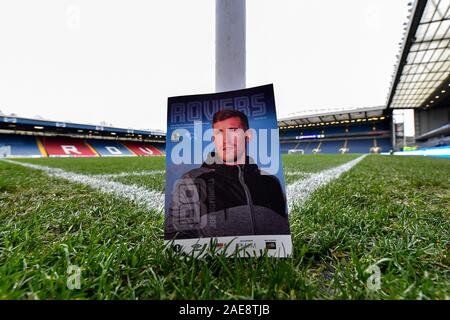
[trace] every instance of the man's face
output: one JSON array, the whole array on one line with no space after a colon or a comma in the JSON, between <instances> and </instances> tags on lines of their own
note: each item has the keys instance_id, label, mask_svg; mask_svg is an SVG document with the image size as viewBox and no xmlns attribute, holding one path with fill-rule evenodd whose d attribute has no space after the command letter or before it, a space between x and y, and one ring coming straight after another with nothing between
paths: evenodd
<instances>
[{"instance_id":1,"label":"man's face","mask_svg":"<svg viewBox=\"0 0 450 320\"><path fill-rule=\"evenodd\" d=\"M245 162L245 145L246 139L243 125L239 117L233 117L217 122L213 124L214 134L214 142L217 154L223 162L230 163L239 162L236 164L241 164L242 158Z\"/></svg>"}]
</instances>

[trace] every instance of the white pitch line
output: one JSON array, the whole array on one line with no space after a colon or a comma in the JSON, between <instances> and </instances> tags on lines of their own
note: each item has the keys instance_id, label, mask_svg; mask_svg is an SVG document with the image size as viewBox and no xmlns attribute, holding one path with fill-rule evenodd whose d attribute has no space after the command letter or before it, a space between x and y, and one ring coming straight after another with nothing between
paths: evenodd
<instances>
[{"instance_id":1,"label":"white pitch line","mask_svg":"<svg viewBox=\"0 0 450 320\"><path fill-rule=\"evenodd\" d=\"M285 171L285 176L298 176L309 177L314 174L312 173L300 171Z\"/></svg>"},{"instance_id":2,"label":"white pitch line","mask_svg":"<svg viewBox=\"0 0 450 320\"><path fill-rule=\"evenodd\" d=\"M103 174L91 175L91 177L102 178L116 178L120 177L137 176L143 176L152 175L165 174L165 170L150 170L148 171L126 172L122 172L114 174Z\"/></svg>"},{"instance_id":3,"label":"white pitch line","mask_svg":"<svg viewBox=\"0 0 450 320\"><path fill-rule=\"evenodd\" d=\"M54 168L10 160L2 160L4 161L26 167L43 171L49 175L67 180L69 181L83 184L99 190L105 193L113 194L119 197L130 200L140 205L143 205L152 210L161 211L164 209L164 194L160 192L150 190L134 185L128 185L112 181L102 178L69 172L63 170L58 168Z\"/></svg>"},{"instance_id":4,"label":"white pitch line","mask_svg":"<svg viewBox=\"0 0 450 320\"><path fill-rule=\"evenodd\" d=\"M146 189L135 185L129 185L108 180L108 178L120 176L126 176L130 173L124 173L108 175L84 175L65 171L61 169L10 160L2 160L4 161L30 168L45 171L48 175L87 185L103 192L113 194L119 197L127 199L153 210L162 211L164 208L164 193ZM286 191L286 196L290 210L294 204L301 205L310 197L313 192L337 178L343 173L349 170L362 160L367 155L363 155L340 166L316 173L309 173L297 171L295 172L286 172L286 175L301 175L306 176L306 179L299 180L287 186ZM152 171L152 174L164 173L164 171ZM142 175L144 172L136 172L136 175Z\"/></svg>"},{"instance_id":5,"label":"white pitch line","mask_svg":"<svg viewBox=\"0 0 450 320\"><path fill-rule=\"evenodd\" d=\"M363 155L359 157L340 166L326 170L313 174L308 178L303 180L299 180L287 186L286 191L286 196L288 203L289 208L292 209L294 204L300 206L304 204L307 199L311 196L311 194L319 188L327 184L333 180L338 178L342 174L352 168L363 159L367 155Z\"/></svg>"}]
</instances>

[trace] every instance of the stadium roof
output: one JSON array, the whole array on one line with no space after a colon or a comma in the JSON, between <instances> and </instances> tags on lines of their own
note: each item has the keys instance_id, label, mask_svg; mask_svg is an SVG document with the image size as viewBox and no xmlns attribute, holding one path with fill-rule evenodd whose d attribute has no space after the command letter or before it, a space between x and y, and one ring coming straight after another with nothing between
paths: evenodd
<instances>
[{"instance_id":1,"label":"stadium roof","mask_svg":"<svg viewBox=\"0 0 450 320\"><path fill-rule=\"evenodd\" d=\"M39 130L43 130L46 128L62 128L78 130L83 131L83 130L95 132L120 133L131 134L144 135L161 136L165 136L166 133L159 131L139 130L113 127L97 125L81 124L68 122L60 122L45 120L25 118L18 117L9 115L11 116L0 116L0 123L8 123L14 125L29 125L34 126L35 129Z\"/></svg>"},{"instance_id":2,"label":"stadium roof","mask_svg":"<svg viewBox=\"0 0 450 320\"><path fill-rule=\"evenodd\" d=\"M408 108L429 108L449 98L450 83L450 0L416 0L411 10L412 14L407 26L404 40L399 58L388 98L387 108L403 109Z\"/></svg>"},{"instance_id":3,"label":"stadium roof","mask_svg":"<svg viewBox=\"0 0 450 320\"><path fill-rule=\"evenodd\" d=\"M385 116L386 106L375 106L377 107L363 108L358 108L336 111L320 112L304 114L300 114L284 117L278 119L278 127L282 128L300 125L306 125L310 124L315 125L324 125L342 123L358 122L364 120L383 120Z\"/></svg>"}]
</instances>

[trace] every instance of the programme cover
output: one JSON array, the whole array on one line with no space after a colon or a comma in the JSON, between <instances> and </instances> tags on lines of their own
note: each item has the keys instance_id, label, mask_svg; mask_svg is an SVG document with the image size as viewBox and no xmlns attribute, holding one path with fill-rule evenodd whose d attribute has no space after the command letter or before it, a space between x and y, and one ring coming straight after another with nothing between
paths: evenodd
<instances>
[{"instance_id":1,"label":"programme cover","mask_svg":"<svg viewBox=\"0 0 450 320\"><path fill-rule=\"evenodd\" d=\"M172 97L168 99L167 138L166 151L165 240L171 244L175 250L188 253L203 252L212 246L218 251L225 250L227 255L232 255L237 249L240 256L257 256L266 251L269 256L286 257L291 256L292 246L288 217L283 170L281 159L273 84L240 90L220 93Z\"/></svg>"}]
</instances>

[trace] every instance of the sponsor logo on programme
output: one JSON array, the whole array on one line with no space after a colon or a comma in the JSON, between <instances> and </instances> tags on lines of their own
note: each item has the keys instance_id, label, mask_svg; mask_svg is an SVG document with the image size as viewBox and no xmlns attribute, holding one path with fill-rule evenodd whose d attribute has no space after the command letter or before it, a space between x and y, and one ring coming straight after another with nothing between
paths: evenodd
<instances>
[{"instance_id":1,"label":"sponsor logo on programme","mask_svg":"<svg viewBox=\"0 0 450 320\"><path fill-rule=\"evenodd\" d=\"M202 245L198 243L194 244L191 246L194 251L199 250L202 248Z\"/></svg>"},{"instance_id":2,"label":"sponsor logo on programme","mask_svg":"<svg viewBox=\"0 0 450 320\"><path fill-rule=\"evenodd\" d=\"M181 251L182 247L180 244L176 244L172 246L173 250L178 253L179 252Z\"/></svg>"},{"instance_id":3,"label":"sponsor logo on programme","mask_svg":"<svg viewBox=\"0 0 450 320\"><path fill-rule=\"evenodd\" d=\"M235 245L239 248L251 248L255 249L256 248L256 244L255 244L254 240L241 240Z\"/></svg>"},{"instance_id":4,"label":"sponsor logo on programme","mask_svg":"<svg viewBox=\"0 0 450 320\"><path fill-rule=\"evenodd\" d=\"M266 249L272 250L270 249L276 249L276 241L266 241Z\"/></svg>"}]
</instances>

